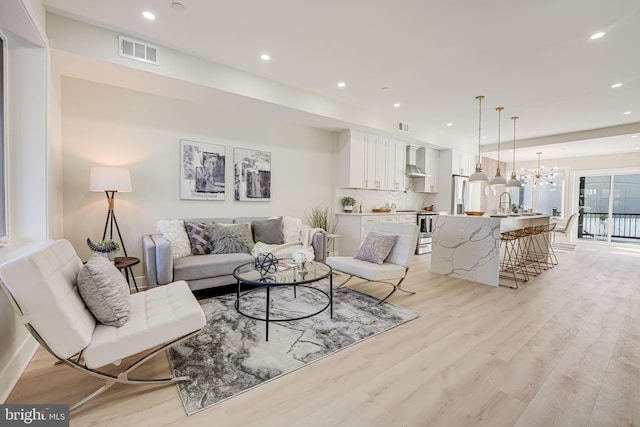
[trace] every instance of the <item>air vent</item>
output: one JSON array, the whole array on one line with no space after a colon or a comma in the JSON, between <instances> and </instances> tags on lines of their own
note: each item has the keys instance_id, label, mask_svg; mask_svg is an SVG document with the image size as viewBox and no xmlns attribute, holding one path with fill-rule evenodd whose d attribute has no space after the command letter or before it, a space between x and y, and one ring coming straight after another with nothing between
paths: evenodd
<instances>
[{"instance_id":1,"label":"air vent","mask_svg":"<svg viewBox=\"0 0 640 427\"><path fill-rule=\"evenodd\" d=\"M121 36L119 36L119 55L128 58L156 65L158 65L158 48L141 41Z\"/></svg>"},{"instance_id":2,"label":"air vent","mask_svg":"<svg viewBox=\"0 0 640 427\"><path fill-rule=\"evenodd\" d=\"M410 133L409 132L409 124L402 122L398 122L398 128L400 132Z\"/></svg>"}]
</instances>

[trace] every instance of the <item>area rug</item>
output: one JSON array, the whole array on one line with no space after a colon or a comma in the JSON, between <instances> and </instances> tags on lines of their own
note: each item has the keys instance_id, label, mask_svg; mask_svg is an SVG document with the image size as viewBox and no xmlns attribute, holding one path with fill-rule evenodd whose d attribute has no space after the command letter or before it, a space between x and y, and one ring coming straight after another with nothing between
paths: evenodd
<instances>
[{"instance_id":1,"label":"area rug","mask_svg":"<svg viewBox=\"0 0 640 427\"><path fill-rule=\"evenodd\" d=\"M328 308L318 315L305 319L288 322L273 322L269 324L269 341L265 341L265 322L251 319L239 314L235 309L235 294L200 301L207 318L207 324L200 334L168 350L169 360L175 376L189 375L191 380L176 384L186 412L190 415L238 394L297 369L372 336L416 318L418 314L387 302L379 306L377 299L345 287L334 290L334 312L332 320ZM326 296L303 287L297 287L295 298L291 286L271 289L270 318L297 317L316 311L327 303ZM263 317L265 308L265 289L261 288L242 295L241 308L245 313ZM328 279L316 285L328 292Z\"/></svg>"}]
</instances>

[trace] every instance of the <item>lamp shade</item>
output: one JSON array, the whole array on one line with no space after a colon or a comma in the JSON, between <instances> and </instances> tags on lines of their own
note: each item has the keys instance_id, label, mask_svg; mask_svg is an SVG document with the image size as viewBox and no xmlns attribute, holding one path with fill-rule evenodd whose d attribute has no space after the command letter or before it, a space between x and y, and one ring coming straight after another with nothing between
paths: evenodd
<instances>
[{"instance_id":1,"label":"lamp shade","mask_svg":"<svg viewBox=\"0 0 640 427\"><path fill-rule=\"evenodd\" d=\"M506 178L505 178L500 175L497 175L489 181L489 185L494 186L505 186L507 185L507 181Z\"/></svg>"},{"instance_id":2,"label":"lamp shade","mask_svg":"<svg viewBox=\"0 0 640 427\"><path fill-rule=\"evenodd\" d=\"M90 191L107 191L128 192L132 191L129 169L118 167L92 167L90 173Z\"/></svg>"}]
</instances>

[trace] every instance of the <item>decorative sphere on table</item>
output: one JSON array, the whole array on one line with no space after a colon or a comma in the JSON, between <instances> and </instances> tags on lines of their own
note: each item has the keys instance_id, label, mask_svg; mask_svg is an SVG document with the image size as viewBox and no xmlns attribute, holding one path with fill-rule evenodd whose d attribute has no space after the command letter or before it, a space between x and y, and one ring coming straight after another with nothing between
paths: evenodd
<instances>
[{"instance_id":1,"label":"decorative sphere on table","mask_svg":"<svg viewBox=\"0 0 640 427\"><path fill-rule=\"evenodd\" d=\"M277 270L277 266L278 260L271 252L266 254L260 255L255 258L255 266L257 271L263 276L264 276L270 273L275 273Z\"/></svg>"}]
</instances>

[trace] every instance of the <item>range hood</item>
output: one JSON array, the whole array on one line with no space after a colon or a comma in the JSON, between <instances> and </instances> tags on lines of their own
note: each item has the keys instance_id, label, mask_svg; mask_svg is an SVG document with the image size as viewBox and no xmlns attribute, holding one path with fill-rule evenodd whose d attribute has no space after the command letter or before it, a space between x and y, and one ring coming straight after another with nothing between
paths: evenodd
<instances>
[{"instance_id":1,"label":"range hood","mask_svg":"<svg viewBox=\"0 0 640 427\"><path fill-rule=\"evenodd\" d=\"M416 145L407 145L406 150L406 175L410 177L428 177L431 175L422 171L421 171L416 162L417 156L417 152L420 147Z\"/></svg>"}]
</instances>

